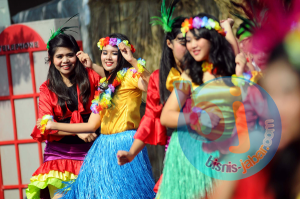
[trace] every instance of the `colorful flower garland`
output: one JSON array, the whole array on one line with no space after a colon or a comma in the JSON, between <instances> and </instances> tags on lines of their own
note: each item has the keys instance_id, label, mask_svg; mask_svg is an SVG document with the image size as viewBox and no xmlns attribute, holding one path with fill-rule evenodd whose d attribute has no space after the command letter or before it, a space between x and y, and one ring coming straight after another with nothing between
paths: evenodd
<instances>
[{"instance_id":1,"label":"colorful flower garland","mask_svg":"<svg viewBox=\"0 0 300 199\"><path fill-rule=\"evenodd\" d=\"M115 91L117 86L119 86L123 80L125 75L126 75L127 69L128 68L123 68L123 69L117 72L117 75L112 84L106 85L108 84L105 76L103 79L102 77L99 83L98 89L95 93L95 96L93 100L92 99L92 104L90 108L93 113L95 114L99 114L100 111L111 107L112 105L112 95ZM101 87L107 87L105 86L109 87L105 90L102 90Z\"/></svg>"},{"instance_id":2,"label":"colorful flower garland","mask_svg":"<svg viewBox=\"0 0 300 199\"><path fill-rule=\"evenodd\" d=\"M248 84L253 85L255 82L256 84L258 80L263 76L261 72L257 71L250 71L252 72L248 71L250 72L243 73L243 75L238 76L235 74L231 76L235 78L232 78L232 83L236 86L240 86L245 85L245 80L247 80L251 82Z\"/></svg>"},{"instance_id":3,"label":"colorful flower garland","mask_svg":"<svg viewBox=\"0 0 300 199\"><path fill-rule=\"evenodd\" d=\"M51 115L44 115L42 118L41 122L40 123L41 126L40 129L41 134L44 134L46 127L46 125L49 120L53 121L53 116Z\"/></svg>"},{"instance_id":4,"label":"colorful flower garland","mask_svg":"<svg viewBox=\"0 0 300 199\"><path fill-rule=\"evenodd\" d=\"M187 19L186 18L182 24L182 26L181 31L183 35L184 38L186 34L189 30L190 30L194 28L198 29L203 28L210 29L208 30L214 29L219 33L224 36L226 35L226 34L218 22L210 18L208 18L205 16L201 18L197 16L198 17Z\"/></svg>"},{"instance_id":5,"label":"colorful flower garland","mask_svg":"<svg viewBox=\"0 0 300 199\"><path fill-rule=\"evenodd\" d=\"M136 76L140 77L140 75L144 72L146 64L146 61L144 59L140 58L136 61L138 61L137 68L138 66L138 71L135 69L133 69L129 70L133 72L133 78L137 77Z\"/></svg>"},{"instance_id":6,"label":"colorful flower garland","mask_svg":"<svg viewBox=\"0 0 300 199\"><path fill-rule=\"evenodd\" d=\"M120 40L122 39L116 38L104 37L106 38L101 38L97 44L97 45L101 51L102 50L104 49L102 48L108 45L115 46L119 47L117 46L122 42L127 46L129 47L133 54L136 51L133 45L129 44L129 41L127 40L122 40L124 41Z\"/></svg>"},{"instance_id":7,"label":"colorful flower garland","mask_svg":"<svg viewBox=\"0 0 300 199\"><path fill-rule=\"evenodd\" d=\"M203 62L201 66L202 67L202 71L205 72L209 72L210 74L214 74L214 76L217 72L217 68L214 68L213 70L213 64L208 62Z\"/></svg>"}]
</instances>

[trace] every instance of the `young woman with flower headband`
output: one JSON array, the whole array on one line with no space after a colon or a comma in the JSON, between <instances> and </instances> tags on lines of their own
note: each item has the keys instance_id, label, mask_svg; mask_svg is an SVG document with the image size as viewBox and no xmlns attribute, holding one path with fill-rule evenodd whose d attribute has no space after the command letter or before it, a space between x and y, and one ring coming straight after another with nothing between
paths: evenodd
<instances>
[{"instance_id":1,"label":"young woman with flower headband","mask_svg":"<svg viewBox=\"0 0 300 199\"><path fill-rule=\"evenodd\" d=\"M170 93L170 91L166 89L165 85L167 80L167 76L171 69L175 71L178 78L179 78L182 71L181 61L186 51L185 43L185 39L180 31L181 25L185 18L183 17L179 17L172 20L172 14L178 1L174 1L172 5L167 9L172 11L168 14L165 7L165 0L164 0L161 7L162 11L160 20L163 24L163 28L166 33L164 41L162 56L160 63L160 69L153 72L150 77L147 93L147 100L145 114L142 119L139 127L134 137L135 139L130 151L118 151L117 155L119 164L123 165L132 161L139 152L144 148L146 144L159 145L165 145L166 151L171 134L174 129L166 129L160 122L160 116L163 105L166 101ZM160 179L153 190L157 192ZM155 26L157 21L150 22Z\"/></svg>"},{"instance_id":2,"label":"young woman with flower headband","mask_svg":"<svg viewBox=\"0 0 300 199\"><path fill-rule=\"evenodd\" d=\"M39 119L46 115L52 115L52 119L59 122L66 123L78 123L87 122L91 112L90 108L93 95L97 88L100 76L92 70L85 67L80 61L76 54L80 49L75 39L70 35L64 33L65 27L55 32L48 43L48 52L49 56L48 60L50 64L47 79L40 87L39 108ZM46 140L46 146L44 152L44 162L35 172L30 180L31 182L26 190L27 199L34 199L41 198L46 199L51 197L52 199L60 197L55 193L56 189L64 188L64 182L76 179L85 156L92 145L92 143L100 133L99 129L92 131L97 133L86 133L78 132L78 134L68 132L70 131L45 130L44 125L41 129L38 122L31 135L35 140L40 141Z\"/></svg>"},{"instance_id":3,"label":"young woman with flower headband","mask_svg":"<svg viewBox=\"0 0 300 199\"><path fill-rule=\"evenodd\" d=\"M140 198L151 198L155 197L155 193L153 192L154 182L152 175L151 167L146 148L143 149L132 163L121 168L117 163L115 157L118 150L128 150L132 144L133 138L140 121L140 108L142 91L146 91L148 83L148 72L144 70L145 62L143 59L136 60L133 56L134 49L125 35L119 34L112 34L107 37L99 40L98 45L101 51L101 60L106 76L99 81L99 87L91 106L92 113L87 124L65 124L48 121L45 129L52 129L67 130L71 132L92 132L101 126L101 135L96 140L87 155L76 181L69 183L68 187L64 188L64 191L68 191L62 198Z\"/></svg>"},{"instance_id":4,"label":"young woman with flower headband","mask_svg":"<svg viewBox=\"0 0 300 199\"><path fill-rule=\"evenodd\" d=\"M182 62L184 54L186 53L185 40L181 31L181 25L186 18L182 17L178 17L174 19L171 19L175 7L178 1L174 1L168 9L165 8L165 1L163 1L161 8L161 17L152 17L159 20L150 22L154 25L161 25L166 33L160 66L159 70L154 71L150 77L148 90L147 93L147 99L145 115L142 119L138 130L134 137L135 139L130 151L119 151L117 154L119 164L122 165L132 161L135 157L143 148L147 144L158 145L165 145L165 150L167 151L168 146L172 133L176 129L172 128L166 128L160 124L160 119L161 111L171 92L166 87L166 82L173 82L180 79L180 76L183 70ZM231 29L232 22L229 18L228 20L223 20L222 26L225 27L228 33L226 36L231 42L233 47L237 50L237 45ZM158 190L162 177L161 176L154 189L155 193ZM172 72L172 77L167 77L171 70ZM171 10L171 12L167 12L167 10Z\"/></svg>"},{"instance_id":5,"label":"young woman with flower headband","mask_svg":"<svg viewBox=\"0 0 300 199\"><path fill-rule=\"evenodd\" d=\"M192 18L186 19L182 26L182 32L186 39L186 45L188 52L185 57L183 63L186 68L181 77L181 81L167 83L167 88L174 88L162 111L161 118L161 122L164 126L177 129L172 135L168 150L166 156L162 182L158 191L157 197L162 199L175 198L203 198L211 194L214 183L214 179L198 170L188 161L183 152L179 143L178 134L189 136L189 128L196 130L195 126L199 119L202 126L206 126L216 130L215 135L224 127L224 120L220 114L207 104L198 109L194 108L191 111L192 97L198 93L193 93L200 85L217 77L230 76L234 74L241 75L244 69L246 63L246 59L242 54L238 54L236 59L231 45L225 38L225 32L216 18L207 14L200 14ZM222 93L221 90L228 86L224 83L220 83L213 89L199 97L207 100L211 98L217 106L220 105L222 113L226 112L226 117L234 118L231 99L226 93ZM208 155L200 148L197 152L200 156L197 162L207 161L208 156L219 157L219 152L215 151ZM194 140L189 144L192 148L196 142L211 139L196 134ZM235 124L233 119L230 124L225 123L233 128L225 133L231 134ZM210 117L210 121L204 120L207 115ZM182 81L192 82L192 85L188 83L183 83ZM179 107L184 107L182 114ZM170 72L169 77L173 75ZM204 109L207 114L204 114ZM178 98L176 97L177 92Z\"/></svg>"}]
</instances>

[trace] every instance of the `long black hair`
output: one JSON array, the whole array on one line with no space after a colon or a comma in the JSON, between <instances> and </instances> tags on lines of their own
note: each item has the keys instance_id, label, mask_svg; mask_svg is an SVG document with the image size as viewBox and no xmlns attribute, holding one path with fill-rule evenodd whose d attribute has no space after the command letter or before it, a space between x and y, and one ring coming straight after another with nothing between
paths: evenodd
<instances>
[{"instance_id":1,"label":"long black hair","mask_svg":"<svg viewBox=\"0 0 300 199\"><path fill-rule=\"evenodd\" d=\"M172 31L167 33L165 36L161 60L160 62L159 77L159 82L160 100L161 104L164 104L167 100L170 94L170 92L166 87L166 83L167 77L172 67L174 67L179 71L180 71L177 67L173 53L172 49L169 48L167 44L167 40L173 41L177 36L177 35L181 33L181 26L182 22L186 19L183 17L179 17L174 23L172 26Z\"/></svg>"},{"instance_id":2,"label":"long black hair","mask_svg":"<svg viewBox=\"0 0 300 199\"><path fill-rule=\"evenodd\" d=\"M105 75L108 79L109 76L108 84L112 84L116 76L118 71L122 70L124 68L130 68L131 66L131 64L125 59L124 58L121 53L119 49L118 50L118 61L116 68L110 73L108 70L107 72L104 68ZM129 44L131 44L130 40L125 35L118 33L115 33L108 35L108 37L113 38L117 38L123 40L121 41L128 40ZM102 90L105 90L109 87L105 86L107 87L101 87ZM102 56L102 52L101 50L101 54Z\"/></svg>"},{"instance_id":3,"label":"long black hair","mask_svg":"<svg viewBox=\"0 0 300 199\"><path fill-rule=\"evenodd\" d=\"M225 37L220 34L214 29L209 30L205 28L200 28L196 33L195 29L190 30L197 39L203 38L209 41L210 45L209 60L213 65L213 69L217 68L217 73L214 75L229 76L235 74L235 56L232 48L229 42L225 38ZM198 62L191 56L189 52L187 52L184 58L183 64L185 69L189 69L190 73L189 74L193 82L199 85L203 84L203 73L201 65L204 61ZM205 16L214 20L220 23L218 19L211 15L203 13L196 15L201 18Z\"/></svg>"},{"instance_id":4,"label":"long black hair","mask_svg":"<svg viewBox=\"0 0 300 199\"><path fill-rule=\"evenodd\" d=\"M60 73L56 68L53 62L54 55L56 51L59 47L64 47L72 50L75 55L80 49L76 41L73 36L66 34L59 34L51 40L50 39L48 53L49 56L47 61L50 62L50 65L47 78L47 85L49 89L57 95L58 99L58 104L61 108L64 116L67 110L66 104L71 102L71 99L68 94L68 88L64 82L62 77ZM90 84L87 71L80 61L77 59L75 66L69 78L70 82L79 86L80 92L80 100L84 106L88 103L90 95Z\"/></svg>"}]
</instances>

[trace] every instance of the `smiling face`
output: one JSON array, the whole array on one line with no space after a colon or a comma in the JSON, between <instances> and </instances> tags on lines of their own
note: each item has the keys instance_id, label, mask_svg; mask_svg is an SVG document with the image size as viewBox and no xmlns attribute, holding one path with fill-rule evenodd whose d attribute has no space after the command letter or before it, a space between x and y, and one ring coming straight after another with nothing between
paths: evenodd
<instances>
[{"instance_id":1,"label":"smiling face","mask_svg":"<svg viewBox=\"0 0 300 199\"><path fill-rule=\"evenodd\" d=\"M106 45L102 50L101 59L102 65L106 71L111 72L117 67L118 63L118 48L110 45Z\"/></svg>"},{"instance_id":2,"label":"smiling face","mask_svg":"<svg viewBox=\"0 0 300 199\"><path fill-rule=\"evenodd\" d=\"M62 74L61 75L68 78L73 71L73 70L75 67L77 60L75 53L70 49L65 47L58 47L53 57L53 63L58 71Z\"/></svg>"},{"instance_id":3,"label":"smiling face","mask_svg":"<svg viewBox=\"0 0 300 199\"><path fill-rule=\"evenodd\" d=\"M191 31L188 31L187 35L186 33L186 45L187 49L192 56L197 62L204 61L208 61L209 57L210 45L210 41L207 41L209 40L203 38L197 39ZM199 30L195 29L196 34L199 32L197 31Z\"/></svg>"}]
</instances>

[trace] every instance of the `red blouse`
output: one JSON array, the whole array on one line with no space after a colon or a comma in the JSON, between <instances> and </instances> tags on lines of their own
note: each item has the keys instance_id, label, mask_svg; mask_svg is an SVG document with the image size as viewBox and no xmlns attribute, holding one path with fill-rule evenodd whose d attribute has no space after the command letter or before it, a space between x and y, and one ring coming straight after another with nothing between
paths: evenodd
<instances>
[{"instance_id":1,"label":"red blouse","mask_svg":"<svg viewBox=\"0 0 300 199\"><path fill-rule=\"evenodd\" d=\"M147 100L145 114L141 120L139 127L134 137L136 139L142 140L144 143L154 145L165 145L167 140L166 128L160 124L160 118L163 106L160 102L159 83L159 70L156 70L151 74L148 85L147 96Z\"/></svg>"},{"instance_id":2,"label":"red blouse","mask_svg":"<svg viewBox=\"0 0 300 199\"><path fill-rule=\"evenodd\" d=\"M49 114L54 116L54 121L58 121L65 118L71 117L71 123L81 123L83 122L81 114L90 114L91 112L90 108L92 99L93 101L95 91L96 91L100 77L97 73L87 67L86 69L88 73L88 76L90 83L91 94L88 102L84 108L83 105L79 99L81 98L79 97L80 91L77 85L78 108L79 109L72 112L68 109L68 107L64 118L60 105L57 104L58 100L56 94L49 90L47 86L47 80L40 86L39 109L39 118L41 118L45 115ZM52 141L57 141L63 138L63 136L58 136L52 135L58 132L57 130L45 130L44 134L41 134L39 129L35 126L31 135L34 140L41 141L45 140Z\"/></svg>"}]
</instances>

